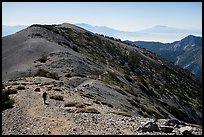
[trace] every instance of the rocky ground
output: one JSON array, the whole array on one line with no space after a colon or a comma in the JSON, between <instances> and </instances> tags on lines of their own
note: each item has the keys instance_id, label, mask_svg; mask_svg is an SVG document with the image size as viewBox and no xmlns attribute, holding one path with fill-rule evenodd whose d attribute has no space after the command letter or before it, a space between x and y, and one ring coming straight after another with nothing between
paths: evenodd
<instances>
[{"instance_id":1,"label":"rocky ground","mask_svg":"<svg viewBox=\"0 0 204 137\"><path fill-rule=\"evenodd\" d=\"M52 79L39 77L28 77L15 81L11 81L6 84L6 88L16 88L20 85L24 86L26 90L18 90L18 93L9 96L15 100L14 107L6 110L2 111L2 135L17 135L28 134L43 135L47 134L54 135L101 135L141 135L145 134L149 135L178 135L187 134L202 135L202 126L185 123L177 120L167 119L159 119L157 120L153 119L134 116L128 116L122 115L121 111L113 107L108 106L100 103L96 103L95 99L84 96L82 92L75 90L70 87L60 85L60 83ZM45 90L48 94L48 98L45 105L43 102L42 94ZM61 96L64 98L62 100L52 99L51 96ZM36 90L38 88L41 90Z\"/></svg>"}]
</instances>

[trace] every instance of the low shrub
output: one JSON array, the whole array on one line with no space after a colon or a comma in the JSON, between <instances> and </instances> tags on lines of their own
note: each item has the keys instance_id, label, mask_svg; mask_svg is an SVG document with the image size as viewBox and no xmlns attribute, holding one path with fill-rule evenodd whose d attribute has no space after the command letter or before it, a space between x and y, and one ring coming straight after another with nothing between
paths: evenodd
<instances>
[{"instance_id":1,"label":"low shrub","mask_svg":"<svg viewBox=\"0 0 204 137\"><path fill-rule=\"evenodd\" d=\"M20 90L25 90L25 86L18 86L17 89Z\"/></svg>"},{"instance_id":2,"label":"low shrub","mask_svg":"<svg viewBox=\"0 0 204 137\"><path fill-rule=\"evenodd\" d=\"M5 85L3 83L2 85L2 89L5 89Z\"/></svg>"},{"instance_id":3,"label":"low shrub","mask_svg":"<svg viewBox=\"0 0 204 137\"><path fill-rule=\"evenodd\" d=\"M40 68L35 75L36 76L38 76L50 78L57 80L59 80L60 76L57 76L59 75L55 72L50 72L46 70Z\"/></svg>"},{"instance_id":4,"label":"low shrub","mask_svg":"<svg viewBox=\"0 0 204 137\"><path fill-rule=\"evenodd\" d=\"M114 106L104 101L101 101L101 104L106 105L112 108L114 107Z\"/></svg>"},{"instance_id":5,"label":"low shrub","mask_svg":"<svg viewBox=\"0 0 204 137\"><path fill-rule=\"evenodd\" d=\"M38 62L44 63L48 60L47 56L42 56L42 57L36 60L36 61L40 61Z\"/></svg>"},{"instance_id":6,"label":"low shrub","mask_svg":"<svg viewBox=\"0 0 204 137\"><path fill-rule=\"evenodd\" d=\"M40 92L40 88L37 88L33 91Z\"/></svg>"},{"instance_id":7,"label":"low shrub","mask_svg":"<svg viewBox=\"0 0 204 137\"><path fill-rule=\"evenodd\" d=\"M47 76L47 75L49 72L48 71L43 69L39 69L36 74L36 76L48 77Z\"/></svg>"},{"instance_id":8,"label":"low shrub","mask_svg":"<svg viewBox=\"0 0 204 137\"><path fill-rule=\"evenodd\" d=\"M82 108L84 109L80 109L75 112L78 113L91 113L100 114L100 113L97 109L93 108Z\"/></svg>"},{"instance_id":9,"label":"low shrub","mask_svg":"<svg viewBox=\"0 0 204 137\"><path fill-rule=\"evenodd\" d=\"M63 90L56 88L52 90L59 91L61 92Z\"/></svg>"},{"instance_id":10,"label":"low shrub","mask_svg":"<svg viewBox=\"0 0 204 137\"><path fill-rule=\"evenodd\" d=\"M59 80L60 76L59 78L58 73L54 72L50 73L48 73L47 76L49 78L56 79L54 80Z\"/></svg>"},{"instance_id":11,"label":"low shrub","mask_svg":"<svg viewBox=\"0 0 204 137\"><path fill-rule=\"evenodd\" d=\"M130 103L131 105L137 108L141 107L140 106L139 104L132 99L127 99Z\"/></svg>"},{"instance_id":12,"label":"low shrub","mask_svg":"<svg viewBox=\"0 0 204 137\"><path fill-rule=\"evenodd\" d=\"M134 115L130 112L117 112L113 111L115 112L109 112L117 115L120 115L128 117L132 117Z\"/></svg>"},{"instance_id":13,"label":"low shrub","mask_svg":"<svg viewBox=\"0 0 204 137\"><path fill-rule=\"evenodd\" d=\"M49 97L51 98L49 99L56 99L54 100L64 101L63 98L63 96L59 95L54 95Z\"/></svg>"},{"instance_id":14,"label":"low shrub","mask_svg":"<svg viewBox=\"0 0 204 137\"><path fill-rule=\"evenodd\" d=\"M82 103L78 103L78 105L77 103L75 107L78 108L85 108L86 106L86 104Z\"/></svg>"},{"instance_id":15,"label":"low shrub","mask_svg":"<svg viewBox=\"0 0 204 137\"><path fill-rule=\"evenodd\" d=\"M75 52L79 52L79 49L75 46L72 47L72 48Z\"/></svg>"},{"instance_id":16,"label":"low shrub","mask_svg":"<svg viewBox=\"0 0 204 137\"><path fill-rule=\"evenodd\" d=\"M13 83L11 84L13 85L19 85L19 83L15 82Z\"/></svg>"},{"instance_id":17,"label":"low shrub","mask_svg":"<svg viewBox=\"0 0 204 137\"><path fill-rule=\"evenodd\" d=\"M131 77L125 74L124 76L126 80L132 83L133 82L135 81L131 78L129 78Z\"/></svg>"},{"instance_id":18,"label":"low shrub","mask_svg":"<svg viewBox=\"0 0 204 137\"><path fill-rule=\"evenodd\" d=\"M6 95L15 94L17 93L17 90L15 89L6 89L2 91L2 95Z\"/></svg>"},{"instance_id":19,"label":"low shrub","mask_svg":"<svg viewBox=\"0 0 204 137\"><path fill-rule=\"evenodd\" d=\"M124 93L126 92L120 89L115 89L116 91L123 95L127 96L127 93Z\"/></svg>"},{"instance_id":20,"label":"low shrub","mask_svg":"<svg viewBox=\"0 0 204 137\"><path fill-rule=\"evenodd\" d=\"M96 98L92 95L88 93L86 94L80 93L80 95L86 97L87 98L94 99Z\"/></svg>"},{"instance_id":21,"label":"low shrub","mask_svg":"<svg viewBox=\"0 0 204 137\"><path fill-rule=\"evenodd\" d=\"M7 95L2 95L2 110L9 109L7 108L12 108L14 103L15 103L14 99L9 99L11 98Z\"/></svg>"},{"instance_id":22,"label":"low shrub","mask_svg":"<svg viewBox=\"0 0 204 137\"><path fill-rule=\"evenodd\" d=\"M73 107L77 105L79 103L77 102L66 102L64 105L64 107Z\"/></svg>"},{"instance_id":23,"label":"low shrub","mask_svg":"<svg viewBox=\"0 0 204 137\"><path fill-rule=\"evenodd\" d=\"M65 76L65 77L70 78L71 76L70 72L69 74L68 72Z\"/></svg>"},{"instance_id":24,"label":"low shrub","mask_svg":"<svg viewBox=\"0 0 204 137\"><path fill-rule=\"evenodd\" d=\"M128 85L126 86L125 86L124 90L132 95L136 96L136 97L140 96L140 93L139 92L134 90L133 88Z\"/></svg>"},{"instance_id":25,"label":"low shrub","mask_svg":"<svg viewBox=\"0 0 204 137\"><path fill-rule=\"evenodd\" d=\"M3 90L2 93L2 110L9 109L7 108L12 108L14 103L15 103L14 99L10 99L9 95L12 94L16 94L17 92L17 90L15 89L5 89L7 90Z\"/></svg>"}]
</instances>

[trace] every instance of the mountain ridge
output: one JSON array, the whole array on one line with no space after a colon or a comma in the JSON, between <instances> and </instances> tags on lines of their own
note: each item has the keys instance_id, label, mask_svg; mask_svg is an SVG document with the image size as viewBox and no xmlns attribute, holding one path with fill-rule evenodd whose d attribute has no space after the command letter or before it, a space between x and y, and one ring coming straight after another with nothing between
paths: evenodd
<instances>
[{"instance_id":1,"label":"mountain ridge","mask_svg":"<svg viewBox=\"0 0 204 137\"><path fill-rule=\"evenodd\" d=\"M93 26L89 24L83 23L77 23L75 25L95 33L106 35L112 37L118 38L124 40L128 40L126 39L133 41L139 40L144 41L155 41L155 42L159 41L164 43L168 43L184 37L190 34L198 36L202 35L202 33L198 30L196 29L192 30L194 29L187 30L189 29L182 29L171 27L166 26L162 25L157 25L150 28L142 29L144 30L132 31L127 31L114 29L106 26ZM10 28L3 28L3 29L2 34L3 34L7 33L3 31L8 29ZM12 31L12 33L16 33L15 32L20 29L17 28L17 30L16 29ZM14 26L13 26L14 28L16 27ZM26 27L28 27L27 25ZM6 35L2 35L4 36Z\"/></svg>"},{"instance_id":2,"label":"mountain ridge","mask_svg":"<svg viewBox=\"0 0 204 137\"><path fill-rule=\"evenodd\" d=\"M65 100L69 100L71 95L77 94L81 101L86 104L79 107L70 107L66 108L63 100L57 101L48 100L51 104L46 107L57 113L55 106L59 106L60 111L67 109L63 115L72 115L76 112L80 114L91 110L100 114L114 113L117 115L132 116L159 119L171 119L173 118L190 123L201 124L202 118L202 98L201 100L202 88L201 84L196 78L186 71L176 66L165 59L142 48L128 45L117 39L92 33L88 31L81 31L72 27L65 28L61 24L57 25L44 25L36 24L29 27L24 30L9 36L3 37L2 41L2 74L4 83L7 87L16 88L15 82L21 86L23 82L26 89L12 96L18 100L24 96L26 92L32 92L33 98L40 97L40 93L44 91L53 96L61 96ZM13 108L4 111L4 118L15 109L21 110L21 108L17 108L18 102L15 103ZM31 102L30 107L40 110L40 103L33 105ZM40 87L40 92L36 94L33 90ZM28 81L33 81L30 85ZM40 130L35 132L39 134ZM69 130L65 133L71 133Z\"/></svg>"},{"instance_id":3,"label":"mountain ridge","mask_svg":"<svg viewBox=\"0 0 204 137\"><path fill-rule=\"evenodd\" d=\"M202 37L198 37L193 35L189 35L184 38L178 41L175 41L171 43L165 43L153 42L137 41L133 42L129 41L125 41L131 44L135 44L146 49L156 53L180 66L183 68L187 69L192 73L196 75L197 77L201 77L202 75ZM191 64L188 63L192 62L191 63Z\"/></svg>"}]
</instances>

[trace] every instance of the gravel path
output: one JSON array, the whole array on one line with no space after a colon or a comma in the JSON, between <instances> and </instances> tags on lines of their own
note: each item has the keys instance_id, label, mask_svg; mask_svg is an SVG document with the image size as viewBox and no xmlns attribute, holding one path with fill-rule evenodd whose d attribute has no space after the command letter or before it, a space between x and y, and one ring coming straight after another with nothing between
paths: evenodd
<instances>
[{"instance_id":1,"label":"gravel path","mask_svg":"<svg viewBox=\"0 0 204 137\"><path fill-rule=\"evenodd\" d=\"M69 90L64 87L55 87L51 84L42 84L43 80L40 80L42 83L37 83L36 79L30 78L25 79L17 82L27 82L25 90L18 90L18 93L10 95L11 98L14 98L15 102L14 107L10 109L4 110L2 113L2 135L21 135L25 134L30 135L32 134L37 135L43 135L47 134L54 135L87 135L91 134L96 135L102 134L103 135L138 135L142 134L161 135L167 135L182 134L179 132L179 128L176 128L175 132L170 133L158 132L144 132L138 131L139 127L144 126L146 123L155 121L154 119L138 117L135 116L129 117L124 116L111 113L106 113L105 111L107 108L103 110L104 106L93 104L90 99L84 98L78 93L69 89ZM71 100L81 102L85 102L91 105L86 107L93 107L97 109L100 113L99 114L91 113L72 113L68 110L78 109L80 108L71 107L65 108L64 104L66 100ZM62 95L66 99L63 101L61 101L50 99L47 100L48 105L43 104L43 100L41 96L45 89L49 95L54 94L58 94ZM192 127L193 133L196 134L202 134L202 127ZM162 119L158 121L158 125L161 126L168 120ZM54 88L60 88L64 91L59 91L51 90ZM39 92L35 92L34 89L38 87L42 90ZM50 91L46 89L53 87ZM13 89L17 85L12 85Z\"/></svg>"}]
</instances>

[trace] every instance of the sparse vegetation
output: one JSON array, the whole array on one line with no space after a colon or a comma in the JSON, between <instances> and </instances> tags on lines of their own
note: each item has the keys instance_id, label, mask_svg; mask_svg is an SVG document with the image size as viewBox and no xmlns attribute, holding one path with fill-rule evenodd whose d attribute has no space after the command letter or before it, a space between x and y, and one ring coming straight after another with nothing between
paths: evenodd
<instances>
[{"instance_id":1,"label":"sparse vegetation","mask_svg":"<svg viewBox=\"0 0 204 137\"><path fill-rule=\"evenodd\" d=\"M2 110L9 109L7 108L12 108L14 103L15 103L14 99L12 99L8 96L11 94L16 94L17 92L17 90L15 89L6 89L2 90ZM2 87L3 89L3 86Z\"/></svg>"},{"instance_id":2,"label":"sparse vegetation","mask_svg":"<svg viewBox=\"0 0 204 137\"><path fill-rule=\"evenodd\" d=\"M113 105L112 105L106 101L105 100L97 99L96 98L96 102L99 102L99 104L107 105L108 106L112 108L113 108Z\"/></svg>"},{"instance_id":3,"label":"sparse vegetation","mask_svg":"<svg viewBox=\"0 0 204 137\"><path fill-rule=\"evenodd\" d=\"M187 114L184 112L180 110L180 108L173 106L167 105L169 106L166 106L168 111L177 118L183 121L185 121L191 123L195 123L195 121L193 119L189 118L188 114Z\"/></svg>"},{"instance_id":4,"label":"sparse vegetation","mask_svg":"<svg viewBox=\"0 0 204 137\"><path fill-rule=\"evenodd\" d=\"M40 88L37 88L33 91L40 92Z\"/></svg>"},{"instance_id":5,"label":"sparse vegetation","mask_svg":"<svg viewBox=\"0 0 204 137\"><path fill-rule=\"evenodd\" d=\"M17 89L6 89L2 91L2 95L7 95L19 93L17 91Z\"/></svg>"},{"instance_id":6,"label":"sparse vegetation","mask_svg":"<svg viewBox=\"0 0 204 137\"><path fill-rule=\"evenodd\" d=\"M44 63L48 60L47 56L44 56L44 54L42 57L36 60L37 61L42 62L40 63Z\"/></svg>"},{"instance_id":7,"label":"sparse vegetation","mask_svg":"<svg viewBox=\"0 0 204 137\"><path fill-rule=\"evenodd\" d=\"M84 74L76 74L73 76L85 77L87 76Z\"/></svg>"},{"instance_id":8,"label":"sparse vegetation","mask_svg":"<svg viewBox=\"0 0 204 137\"><path fill-rule=\"evenodd\" d=\"M54 72L49 72L47 75L48 78L53 78L51 79L59 80L60 76L59 78L58 73Z\"/></svg>"},{"instance_id":9,"label":"sparse vegetation","mask_svg":"<svg viewBox=\"0 0 204 137\"><path fill-rule=\"evenodd\" d=\"M156 108L160 113L163 117L164 118L169 118L169 115L162 110L161 108L157 107Z\"/></svg>"},{"instance_id":10,"label":"sparse vegetation","mask_svg":"<svg viewBox=\"0 0 204 137\"><path fill-rule=\"evenodd\" d=\"M107 72L109 73L101 76L101 81L105 83L106 84L118 85L122 83L121 82L113 72Z\"/></svg>"},{"instance_id":11,"label":"sparse vegetation","mask_svg":"<svg viewBox=\"0 0 204 137\"><path fill-rule=\"evenodd\" d=\"M95 99L96 98L92 95L88 93L86 94L80 93L80 95L91 99Z\"/></svg>"},{"instance_id":12,"label":"sparse vegetation","mask_svg":"<svg viewBox=\"0 0 204 137\"><path fill-rule=\"evenodd\" d=\"M72 48L75 52L79 52L79 49L75 46L72 47Z\"/></svg>"},{"instance_id":13,"label":"sparse vegetation","mask_svg":"<svg viewBox=\"0 0 204 137\"><path fill-rule=\"evenodd\" d=\"M79 102L71 101L70 102L66 102L64 105L64 107L73 107L77 105L78 103L79 105Z\"/></svg>"},{"instance_id":14,"label":"sparse vegetation","mask_svg":"<svg viewBox=\"0 0 204 137\"><path fill-rule=\"evenodd\" d=\"M5 85L3 83L2 85L2 89L5 89Z\"/></svg>"},{"instance_id":15,"label":"sparse vegetation","mask_svg":"<svg viewBox=\"0 0 204 137\"><path fill-rule=\"evenodd\" d=\"M25 86L21 86L21 85L16 88L19 90L25 90Z\"/></svg>"},{"instance_id":16,"label":"sparse vegetation","mask_svg":"<svg viewBox=\"0 0 204 137\"><path fill-rule=\"evenodd\" d=\"M81 108L83 109L79 109L75 112L78 113L91 113L100 114L100 113L97 109L93 108Z\"/></svg>"},{"instance_id":17,"label":"sparse vegetation","mask_svg":"<svg viewBox=\"0 0 204 137\"><path fill-rule=\"evenodd\" d=\"M59 95L54 95L49 97L51 98L49 99L54 99L60 101L64 101L64 100L63 96Z\"/></svg>"},{"instance_id":18,"label":"sparse vegetation","mask_svg":"<svg viewBox=\"0 0 204 137\"><path fill-rule=\"evenodd\" d=\"M59 80L60 76L59 77L58 73L54 72L50 72L41 68L37 71L37 72L35 76L38 76L50 78L57 80Z\"/></svg>"},{"instance_id":19,"label":"sparse vegetation","mask_svg":"<svg viewBox=\"0 0 204 137\"><path fill-rule=\"evenodd\" d=\"M98 76L99 75L103 73L99 70L95 68L91 68L90 71L90 73Z\"/></svg>"},{"instance_id":20,"label":"sparse vegetation","mask_svg":"<svg viewBox=\"0 0 204 137\"><path fill-rule=\"evenodd\" d=\"M13 85L19 85L19 83L15 82L13 83L11 84Z\"/></svg>"},{"instance_id":21,"label":"sparse vegetation","mask_svg":"<svg viewBox=\"0 0 204 137\"><path fill-rule=\"evenodd\" d=\"M125 91L131 94L136 97L142 97L142 94L138 91L134 90L133 88L128 85L127 84L124 88Z\"/></svg>"},{"instance_id":22,"label":"sparse vegetation","mask_svg":"<svg viewBox=\"0 0 204 137\"><path fill-rule=\"evenodd\" d=\"M85 108L86 106L86 104L82 103L78 103L78 105L77 103L75 107L78 108Z\"/></svg>"},{"instance_id":23,"label":"sparse vegetation","mask_svg":"<svg viewBox=\"0 0 204 137\"><path fill-rule=\"evenodd\" d=\"M67 40L57 41L58 44L64 47L69 48L79 53L87 56L87 58L83 58L79 64L80 68L79 71L74 69L62 71L67 78L74 76L78 76L83 77L88 76L93 79L99 80L98 75L102 76L100 80L112 89L116 90L120 94L124 95L124 98L128 98L128 108L126 105L122 111L117 113L124 115L130 112L127 110L137 110L139 114L146 117L165 118L169 118L168 113L170 113L179 119L186 121L195 122L192 117L196 117L195 120L200 119L200 112L202 112L202 85L186 71L175 66L161 57L149 52L143 48L135 47L136 45L129 47L123 44L121 40L102 35L100 35L106 39L97 36L88 32L82 33L70 28L56 27L53 25L37 25L35 26L43 27L62 36ZM106 101L97 99L97 95L101 96L100 99L104 97L103 94L93 95L84 93L80 93L85 97L92 99L93 102L111 107L115 107L115 106ZM47 70L39 69L36 76L40 76L59 80L60 76L55 72L50 72ZM73 106L77 108L85 108L86 105L74 102L68 102L65 107ZM159 103L158 99L165 101L167 97L170 102L175 100L175 106L170 106L166 103ZM48 56L42 56L41 58L35 61L39 61L41 66L48 60ZM55 95L49 98L64 101L61 97ZM73 61L74 60L69 59L72 61L61 60L67 63L72 62L66 67L70 67ZM91 87L87 85L83 86L94 90L94 83ZM66 54L51 53L50 55L60 55L64 56ZM84 109L75 109L79 112L88 111ZM13 81L13 85L17 85L21 84ZM104 90L97 89L98 94L103 91ZM186 112L188 109L193 112L193 114ZM118 105L127 104L121 101ZM56 65L56 67L60 68L62 64ZM7 91L8 95L13 93L11 91ZM71 68L79 69L75 66ZM35 36L41 37L39 34ZM133 109L129 109L130 105ZM109 73L102 73L107 71ZM5 90L5 87L1 88ZM193 111L197 112L199 113L194 113ZM14 90L13 94L15 94Z\"/></svg>"},{"instance_id":24,"label":"sparse vegetation","mask_svg":"<svg viewBox=\"0 0 204 137\"><path fill-rule=\"evenodd\" d=\"M128 63L131 70L132 71L134 72L137 67L138 67L141 60L141 57L136 55L137 54L133 51L130 51L129 54L128 59Z\"/></svg>"},{"instance_id":25,"label":"sparse vegetation","mask_svg":"<svg viewBox=\"0 0 204 137\"><path fill-rule=\"evenodd\" d=\"M132 83L133 82L135 81L128 75L126 73L124 76L126 80L127 80Z\"/></svg>"},{"instance_id":26,"label":"sparse vegetation","mask_svg":"<svg viewBox=\"0 0 204 137\"><path fill-rule=\"evenodd\" d=\"M141 107L140 106L140 104L136 102L132 99L127 99L130 103L132 105L137 108Z\"/></svg>"},{"instance_id":27,"label":"sparse vegetation","mask_svg":"<svg viewBox=\"0 0 204 137\"><path fill-rule=\"evenodd\" d=\"M114 89L121 94L127 96L127 93L124 91L120 89L116 89L118 88Z\"/></svg>"},{"instance_id":28,"label":"sparse vegetation","mask_svg":"<svg viewBox=\"0 0 204 137\"><path fill-rule=\"evenodd\" d=\"M71 76L70 72L69 74L68 72L65 76L65 77L70 78Z\"/></svg>"},{"instance_id":29,"label":"sparse vegetation","mask_svg":"<svg viewBox=\"0 0 204 137\"><path fill-rule=\"evenodd\" d=\"M120 115L128 117L132 117L133 115L130 111L126 112L122 112L116 111L118 112L114 111L113 112L109 112L117 115Z\"/></svg>"},{"instance_id":30,"label":"sparse vegetation","mask_svg":"<svg viewBox=\"0 0 204 137\"><path fill-rule=\"evenodd\" d=\"M3 95L2 93L2 110L9 109L7 108L12 108L14 103L15 103L14 99L9 99L11 98L7 95Z\"/></svg>"},{"instance_id":31,"label":"sparse vegetation","mask_svg":"<svg viewBox=\"0 0 204 137\"><path fill-rule=\"evenodd\" d=\"M57 88L54 88L53 90L62 92L62 90Z\"/></svg>"}]
</instances>

